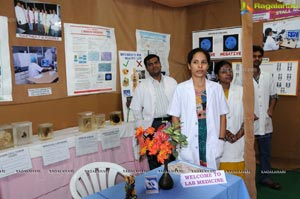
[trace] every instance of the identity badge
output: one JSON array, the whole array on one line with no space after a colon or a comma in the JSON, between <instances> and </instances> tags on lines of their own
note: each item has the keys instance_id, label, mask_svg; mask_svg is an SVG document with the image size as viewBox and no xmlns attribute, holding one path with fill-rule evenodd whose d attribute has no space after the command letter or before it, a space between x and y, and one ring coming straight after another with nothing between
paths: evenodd
<instances>
[{"instance_id":1,"label":"identity badge","mask_svg":"<svg viewBox=\"0 0 300 199\"><path fill-rule=\"evenodd\" d=\"M157 176L145 176L145 183L146 193L157 193L159 192L158 181Z\"/></svg>"}]
</instances>

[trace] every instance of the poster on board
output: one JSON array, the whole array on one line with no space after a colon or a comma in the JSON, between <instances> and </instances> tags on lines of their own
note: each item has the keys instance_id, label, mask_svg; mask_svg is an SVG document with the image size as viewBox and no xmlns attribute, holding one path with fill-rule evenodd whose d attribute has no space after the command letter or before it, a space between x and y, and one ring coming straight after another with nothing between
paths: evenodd
<instances>
[{"instance_id":1,"label":"poster on board","mask_svg":"<svg viewBox=\"0 0 300 199\"><path fill-rule=\"evenodd\" d=\"M0 67L0 102L7 101L12 101L12 82L11 73L9 49L8 28L8 18L3 16L0 16Z\"/></svg>"},{"instance_id":2,"label":"poster on board","mask_svg":"<svg viewBox=\"0 0 300 199\"><path fill-rule=\"evenodd\" d=\"M298 0L298 4L294 2L296 1L294 0L276 0L279 2L273 3L269 3L257 2L253 3L253 22L266 21L276 20L281 19L295 17L300 16L300 1ZM247 6L244 1L244 3L242 6L241 10L247 11Z\"/></svg>"},{"instance_id":3,"label":"poster on board","mask_svg":"<svg viewBox=\"0 0 300 199\"><path fill-rule=\"evenodd\" d=\"M135 90L139 83L143 81L146 77L146 75L145 77L146 71L145 67L142 63L142 54L137 52L131 51L119 51L119 65L120 71L121 91L122 97L123 117L125 122L127 122L134 121L134 117L132 112L131 112L129 108L133 94Z\"/></svg>"},{"instance_id":4,"label":"poster on board","mask_svg":"<svg viewBox=\"0 0 300 199\"><path fill-rule=\"evenodd\" d=\"M268 62L264 62L260 65L260 69L265 72L272 74L277 90L278 95L295 96L299 95L298 94L298 61L297 60L293 61L280 61ZM232 65L234 78L232 82L239 85L244 85L242 84L243 80L242 67L242 63L240 62L233 62Z\"/></svg>"},{"instance_id":5,"label":"poster on board","mask_svg":"<svg viewBox=\"0 0 300 199\"><path fill-rule=\"evenodd\" d=\"M57 60L57 51L55 47L30 46L13 46L12 49L13 61L15 77L15 84L19 85L20 84L36 84L55 83L59 80Z\"/></svg>"},{"instance_id":6,"label":"poster on board","mask_svg":"<svg viewBox=\"0 0 300 199\"><path fill-rule=\"evenodd\" d=\"M60 6L56 4L41 3L41 2L23 0L14 0L15 11L16 21L16 36L21 38L25 38L47 40L58 40L58 41L62 40L61 29L61 19Z\"/></svg>"},{"instance_id":7,"label":"poster on board","mask_svg":"<svg viewBox=\"0 0 300 199\"><path fill-rule=\"evenodd\" d=\"M266 51L278 50L283 49L289 49L300 48L300 17L296 17L298 18L294 18L277 21L269 22L265 22L263 25L263 49Z\"/></svg>"},{"instance_id":8,"label":"poster on board","mask_svg":"<svg viewBox=\"0 0 300 199\"><path fill-rule=\"evenodd\" d=\"M142 58L144 58L149 54L154 54L159 55L162 68L162 73L165 75L169 75L169 64L168 60L170 48L170 35L156 32L153 32L141 30L136 30L137 50L137 51L142 53ZM146 72L146 77L148 77L148 72Z\"/></svg>"},{"instance_id":9,"label":"poster on board","mask_svg":"<svg viewBox=\"0 0 300 199\"><path fill-rule=\"evenodd\" d=\"M111 92L116 90L116 42L114 29L112 28L90 25L76 24L64 23L65 43L66 68L67 78L67 90L69 96L91 94L107 92Z\"/></svg>"},{"instance_id":10,"label":"poster on board","mask_svg":"<svg viewBox=\"0 0 300 199\"><path fill-rule=\"evenodd\" d=\"M196 31L193 31L192 35L193 41L193 48L201 48L209 52L212 60L215 59L234 59L241 58L242 54L242 48L241 27L233 27L229 28L215 29Z\"/></svg>"},{"instance_id":11,"label":"poster on board","mask_svg":"<svg viewBox=\"0 0 300 199\"><path fill-rule=\"evenodd\" d=\"M295 61L280 61L264 63L260 66L261 70L272 74L277 89L277 93L280 95L293 96L297 96L298 94L298 62L297 60Z\"/></svg>"}]
</instances>

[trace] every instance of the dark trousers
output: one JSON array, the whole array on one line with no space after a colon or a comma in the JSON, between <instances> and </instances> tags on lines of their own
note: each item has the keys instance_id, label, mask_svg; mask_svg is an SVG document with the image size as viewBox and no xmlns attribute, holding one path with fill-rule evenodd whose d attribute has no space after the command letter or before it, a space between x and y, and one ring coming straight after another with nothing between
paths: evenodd
<instances>
[{"instance_id":1,"label":"dark trousers","mask_svg":"<svg viewBox=\"0 0 300 199\"><path fill-rule=\"evenodd\" d=\"M269 133L265 135L257 135L255 136L257 140L259 152L260 171L260 177L259 179L262 183L270 178L271 166L270 161L271 151L271 147L272 133Z\"/></svg>"},{"instance_id":2,"label":"dark trousers","mask_svg":"<svg viewBox=\"0 0 300 199\"><path fill-rule=\"evenodd\" d=\"M150 170L154 169L162 165L162 164L157 161L157 156L155 155L148 155L148 154L147 152L147 157ZM151 126L156 129L154 130L157 131L157 130L163 123L163 121L168 120L166 121L171 121L171 117L167 117L169 118L160 119L162 118L156 119L155 118ZM170 162L175 160L176 158L171 154L168 161Z\"/></svg>"}]
</instances>

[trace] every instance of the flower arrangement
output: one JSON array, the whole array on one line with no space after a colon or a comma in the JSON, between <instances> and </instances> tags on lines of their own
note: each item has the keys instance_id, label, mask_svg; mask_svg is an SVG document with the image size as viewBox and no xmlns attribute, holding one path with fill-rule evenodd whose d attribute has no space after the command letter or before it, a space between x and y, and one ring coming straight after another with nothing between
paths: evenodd
<instances>
[{"instance_id":1,"label":"flower arrangement","mask_svg":"<svg viewBox=\"0 0 300 199\"><path fill-rule=\"evenodd\" d=\"M159 127L157 131L152 127L148 127L147 129L143 129L143 127L137 127L135 135L139 143L140 147L140 153L139 151L140 156L146 155L147 151L149 155L156 155L158 162L162 163L169 158L169 154L173 154L177 159L178 153L175 149L180 148L187 146L188 142L187 141L187 137L181 133L180 126L179 124L174 124L166 123L168 124L163 124Z\"/></svg>"}]
</instances>

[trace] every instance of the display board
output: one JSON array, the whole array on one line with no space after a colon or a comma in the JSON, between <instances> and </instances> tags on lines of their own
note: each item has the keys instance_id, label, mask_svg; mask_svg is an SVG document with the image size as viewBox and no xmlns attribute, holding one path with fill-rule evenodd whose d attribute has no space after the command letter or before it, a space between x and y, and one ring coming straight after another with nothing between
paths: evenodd
<instances>
[{"instance_id":1,"label":"display board","mask_svg":"<svg viewBox=\"0 0 300 199\"><path fill-rule=\"evenodd\" d=\"M12 83L10 65L9 53L8 36L8 21L7 17L0 16L0 67L0 102L3 101L12 101Z\"/></svg>"},{"instance_id":2,"label":"display board","mask_svg":"<svg viewBox=\"0 0 300 199\"><path fill-rule=\"evenodd\" d=\"M194 31L192 34L193 44L193 48L201 48L209 52L211 56L211 59L234 59L241 58L242 54L242 48L241 27L229 27L231 28L212 29L208 30Z\"/></svg>"},{"instance_id":3,"label":"display board","mask_svg":"<svg viewBox=\"0 0 300 199\"><path fill-rule=\"evenodd\" d=\"M145 79L145 76L146 70L143 64L142 63L142 54L137 52L131 51L119 51L119 63L120 75L122 98L123 115L124 121L128 122L130 121L134 121L134 117L132 112L129 107L131 102L132 97L135 90L139 83Z\"/></svg>"},{"instance_id":4,"label":"display board","mask_svg":"<svg viewBox=\"0 0 300 199\"><path fill-rule=\"evenodd\" d=\"M116 42L114 30L113 28L89 25L64 23L65 39L65 48L67 80L67 88L69 96L116 91Z\"/></svg>"},{"instance_id":5,"label":"display board","mask_svg":"<svg viewBox=\"0 0 300 199\"><path fill-rule=\"evenodd\" d=\"M260 65L260 69L265 72L271 73L277 89L277 93L280 95L293 96L297 96L298 94L298 63L300 63L296 60L297 61L280 61L264 62ZM233 82L237 84L242 85L243 80L242 79L242 72L243 68L241 62L233 62L232 64L234 77Z\"/></svg>"},{"instance_id":6,"label":"display board","mask_svg":"<svg viewBox=\"0 0 300 199\"><path fill-rule=\"evenodd\" d=\"M262 42L263 42L264 49L265 51L287 49L300 48L300 17L297 17L293 18L263 23L263 31L264 37Z\"/></svg>"},{"instance_id":7,"label":"display board","mask_svg":"<svg viewBox=\"0 0 300 199\"><path fill-rule=\"evenodd\" d=\"M165 34L161 33L142 30L136 30L137 50L137 51L142 53L142 57L144 58L149 54L154 54L159 55L162 68L162 73L166 74L164 75L169 75L169 62L168 60L170 48L170 34ZM146 76L148 76L149 75L147 71Z\"/></svg>"}]
</instances>

